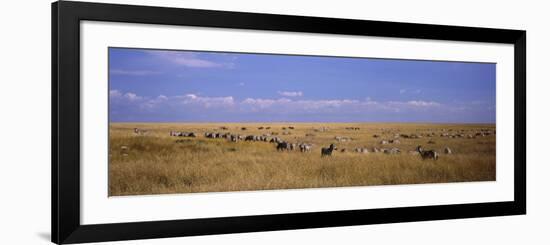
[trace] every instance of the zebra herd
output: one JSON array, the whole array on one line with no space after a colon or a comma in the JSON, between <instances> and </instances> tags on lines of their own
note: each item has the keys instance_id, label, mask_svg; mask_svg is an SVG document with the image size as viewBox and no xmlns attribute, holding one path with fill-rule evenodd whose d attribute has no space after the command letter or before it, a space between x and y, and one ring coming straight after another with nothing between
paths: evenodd
<instances>
[{"instance_id":1,"label":"zebra herd","mask_svg":"<svg viewBox=\"0 0 550 245\"><path fill-rule=\"evenodd\" d=\"M271 134L253 135L243 135L226 132L205 132L203 137L213 139L226 139L232 142L244 141L259 142L265 142L274 143L276 151L296 151L298 150L303 153L311 152L314 144L308 143L293 143L285 141L282 139ZM354 151L352 152L366 154L371 152L375 153L396 154L402 153L400 149L395 147L391 148L379 148L375 147L370 150L364 147L359 147L352 150ZM422 146L418 145L415 151L409 151L410 154L419 155L423 159L431 159L436 160L439 158L439 154L434 150L425 150ZM410 138L408 139L422 138L423 134L394 134L394 138L389 140L381 140L379 143L383 145L390 144L398 144L401 142L396 138ZM333 151L347 152L347 149L343 148L338 150L335 144L331 144L327 147L321 147L321 157L332 156ZM195 138L199 135L193 132L179 131L170 131L169 135L173 137L188 137ZM340 136L336 136L333 138L339 142L351 141L352 138ZM134 133L137 135L144 135L149 131L142 129L134 128ZM451 148L447 147L442 151L446 154L452 154ZM429 139L428 144L436 144L433 140ZM491 132L483 131L479 134L485 135ZM376 133L373 137L377 138L382 137ZM260 127L257 129L269 129L269 127ZM286 129L294 129L294 127L282 127ZM447 137L449 134L442 134L442 137ZM431 133L425 136L431 136L436 134ZM227 128L223 127L219 129L226 130ZM305 136L313 136L312 134Z\"/></svg>"},{"instance_id":2,"label":"zebra herd","mask_svg":"<svg viewBox=\"0 0 550 245\"><path fill-rule=\"evenodd\" d=\"M188 137L197 137L197 135L195 133L191 132L172 131L170 131L170 136Z\"/></svg>"},{"instance_id":3,"label":"zebra herd","mask_svg":"<svg viewBox=\"0 0 550 245\"><path fill-rule=\"evenodd\" d=\"M222 139L226 139L232 142L245 141L260 142L264 142L275 143L277 151L291 151L298 150L301 152L311 152L313 145L308 143L293 143L287 142L282 139L278 137L273 137L269 134L257 135L242 135L229 133L211 132L205 132L204 135L205 138L217 139L218 138ZM197 137L197 134L192 132L170 131L170 136L183 137Z\"/></svg>"},{"instance_id":4,"label":"zebra herd","mask_svg":"<svg viewBox=\"0 0 550 245\"><path fill-rule=\"evenodd\" d=\"M280 141L282 142L278 142L276 146L277 151L289 151L300 150L300 152L311 152L312 144L304 143L292 143L284 141Z\"/></svg>"}]
</instances>

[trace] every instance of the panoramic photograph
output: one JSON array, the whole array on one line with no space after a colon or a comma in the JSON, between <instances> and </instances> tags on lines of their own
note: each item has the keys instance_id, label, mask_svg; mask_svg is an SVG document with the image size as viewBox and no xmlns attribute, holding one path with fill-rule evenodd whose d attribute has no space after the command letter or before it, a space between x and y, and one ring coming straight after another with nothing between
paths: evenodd
<instances>
[{"instance_id":1,"label":"panoramic photograph","mask_svg":"<svg viewBox=\"0 0 550 245\"><path fill-rule=\"evenodd\" d=\"M488 63L323 56L126 48L110 47L109 52L109 196L147 195L156 194L250 191L293 189L491 181L496 181L496 63Z\"/></svg>"}]
</instances>

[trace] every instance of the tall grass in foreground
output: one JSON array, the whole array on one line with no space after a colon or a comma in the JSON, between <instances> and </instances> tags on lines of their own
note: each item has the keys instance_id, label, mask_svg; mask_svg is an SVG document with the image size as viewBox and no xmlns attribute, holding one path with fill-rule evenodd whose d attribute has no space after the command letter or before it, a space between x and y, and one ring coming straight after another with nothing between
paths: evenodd
<instances>
[{"instance_id":1,"label":"tall grass in foreground","mask_svg":"<svg viewBox=\"0 0 550 245\"><path fill-rule=\"evenodd\" d=\"M112 123L110 127L109 150L109 192L110 196L173 193L210 192L302 188L433 183L475 181L493 181L496 177L495 135L473 139L439 137L440 129L465 130L476 130L482 128L494 129L494 125L385 124L302 123L208 124L148 124ZM224 139L207 139L202 136L203 132L219 131L221 125L229 128L228 132L250 135L284 131L280 127L293 125L295 130L289 130L292 135L277 135L290 142L309 142L315 144L311 153L289 152L276 152L274 144L263 142L229 142ZM390 139L393 134L385 133L385 129L391 129L395 132L404 133L436 132L437 136L431 138L436 144L426 144L431 139L427 137L419 139L400 139L401 144L383 146L378 143L382 139ZM403 153L396 155L373 153L363 154L352 152L354 147L398 147ZM414 150L417 145L422 145L427 149L435 149L442 155L438 161L423 160L417 155L411 155L406 152ZM320 148L327 146L331 143L335 143L339 149L347 148L347 152L335 152L332 157L320 157ZM181 138L168 136L170 130L193 131L200 135L196 138ZM139 136L133 134L134 127L150 130L147 135ZM335 136L353 137L351 142L336 142ZM454 152L450 155L442 154L444 147L450 147ZM314 129L325 126L331 128L325 132L315 132ZM258 130L257 126L271 126L271 130ZM345 130L351 126L361 127L358 131ZM372 138L373 134L380 134L382 138ZM247 127L246 131L239 130L241 126ZM315 135L306 137L306 132ZM176 143L177 139L183 140Z\"/></svg>"}]
</instances>

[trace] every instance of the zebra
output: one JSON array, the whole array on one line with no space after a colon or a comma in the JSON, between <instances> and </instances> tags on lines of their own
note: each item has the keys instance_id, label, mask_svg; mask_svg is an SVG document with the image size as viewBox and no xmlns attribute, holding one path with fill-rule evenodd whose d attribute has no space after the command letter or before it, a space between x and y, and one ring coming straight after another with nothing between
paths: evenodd
<instances>
[{"instance_id":1,"label":"zebra","mask_svg":"<svg viewBox=\"0 0 550 245\"><path fill-rule=\"evenodd\" d=\"M148 130L141 129L137 128L134 128L134 134L139 135L144 135L148 133Z\"/></svg>"},{"instance_id":2,"label":"zebra","mask_svg":"<svg viewBox=\"0 0 550 245\"><path fill-rule=\"evenodd\" d=\"M277 147L276 147L278 151L289 150L290 148L290 144L286 142L279 142L278 144L277 142Z\"/></svg>"},{"instance_id":3,"label":"zebra","mask_svg":"<svg viewBox=\"0 0 550 245\"><path fill-rule=\"evenodd\" d=\"M365 154L369 153L368 149L366 148L355 148L355 152L359 153L363 153Z\"/></svg>"},{"instance_id":4,"label":"zebra","mask_svg":"<svg viewBox=\"0 0 550 245\"><path fill-rule=\"evenodd\" d=\"M300 151L303 152L310 152L311 150L311 145L303 143L301 144L299 144Z\"/></svg>"},{"instance_id":5,"label":"zebra","mask_svg":"<svg viewBox=\"0 0 550 245\"><path fill-rule=\"evenodd\" d=\"M290 150L292 150L292 151L296 149L297 145L296 143L291 143L290 146Z\"/></svg>"},{"instance_id":6,"label":"zebra","mask_svg":"<svg viewBox=\"0 0 550 245\"><path fill-rule=\"evenodd\" d=\"M331 156L333 151L334 149L335 151L335 145L333 144L329 144L331 145L327 148L322 148L321 151L321 156Z\"/></svg>"},{"instance_id":7,"label":"zebra","mask_svg":"<svg viewBox=\"0 0 550 245\"><path fill-rule=\"evenodd\" d=\"M383 152L387 154L399 154L401 151L397 148L392 148L390 149L384 149Z\"/></svg>"},{"instance_id":8,"label":"zebra","mask_svg":"<svg viewBox=\"0 0 550 245\"><path fill-rule=\"evenodd\" d=\"M417 148L417 150L422 158L423 159L430 159L437 160L438 158L438 153L436 151L432 150L423 150L421 146L419 145Z\"/></svg>"},{"instance_id":9,"label":"zebra","mask_svg":"<svg viewBox=\"0 0 550 245\"><path fill-rule=\"evenodd\" d=\"M280 138L276 137L274 137L268 142L273 143L282 143L283 142Z\"/></svg>"}]
</instances>

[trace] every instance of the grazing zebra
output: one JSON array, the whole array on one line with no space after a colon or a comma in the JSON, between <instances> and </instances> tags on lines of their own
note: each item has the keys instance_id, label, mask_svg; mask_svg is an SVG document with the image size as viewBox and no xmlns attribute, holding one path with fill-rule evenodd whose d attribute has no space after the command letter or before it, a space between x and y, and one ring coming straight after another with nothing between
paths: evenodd
<instances>
[{"instance_id":1,"label":"grazing zebra","mask_svg":"<svg viewBox=\"0 0 550 245\"><path fill-rule=\"evenodd\" d=\"M390 149L384 149L383 152L387 154L399 154L401 151L397 148L392 148Z\"/></svg>"},{"instance_id":2,"label":"grazing zebra","mask_svg":"<svg viewBox=\"0 0 550 245\"><path fill-rule=\"evenodd\" d=\"M174 131L170 131L170 136L187 137L196 137L196 134L192 132L186 132Z\"/></svg>"},{"instance_id":3,"label":"grazing zebra","mask_svg":"<svg viewBox=\"0 0 550 245\"><path fill-rule=\"evenodd\" d=\"M366 148L355 148L355 152L359 153L363 153L365 154L369 153L368 149Z\"/></svg>"},{"instance_id":4,"label":"grazing zebra","mask_svg":"<svg viewBox=\"0 0 550 245\"><path fill-rule=\"evenodd\" d=\"M134 128L134 134L139 135L144 135L148 133L148 130L141 129L137 128Z\"/></svg>"},{"instance_id":5,"label":"grazing zebra","mask_svg":"<svg viewBox=\"0 0 550 245\"><path fill-rule=\"evenodd\" d=\"M322 148L321 151L321 156L331 156L333 151L334 149L335 151L335 145L333 144L329 144L331 145L327 148Z\"/></svg>"},{"instance_id":6,"label":"grazing zebra","mask_svg":"<svg viewBox=\"0 0 550 245\"><path fill-rule=\"evenodd\" d=\"M296 149L297 145L296 143L291 143L290 146L290 150L292 150L292 151Z\"/></svg>"},{"instance_id":7,"label":"grazing zebra","mask_svg":"<svg viewBox=\"0 0 550 245\"><path fill-rule=\"evenodd\" d=\"M303 152L310 152L311 150L311 145L303 143L301 144L299 144L300 151Z\"/></svg>"},{"instance_id":8,"label":"grazing zebra","mask_svg":"<svg viewBox=\"0 0 550 245\"><path fill-rule=\"evenodd\" d=\"M273 137L269 142L274 143L282 143L283 142L282 139L281 139L277 137Z\"/></svg>"},{"instance_id":9,"label":"grazing zebra","mask_svg":"<svg viewBox=\"0 0 550 245\"><path fill-rule=\"evenodd\" d=\"M278 144L277 142L277 147L276 147L278 151L289 150L290 150L290 144L286 142L279 142Z\"/></svg>"},{"instance_id":10,"label":"grazing zebra","mask_svg":"<svg viewBox=\"0 0 550 245\"><path fill-rule=\"evenodd\" d=\"M430 159L437 160L438 158L438 153L436 151L432 150L423 150L421 146L419 145L417 148L417 150L422 158L423 159Z\"/></svg>"}]
</instances>

